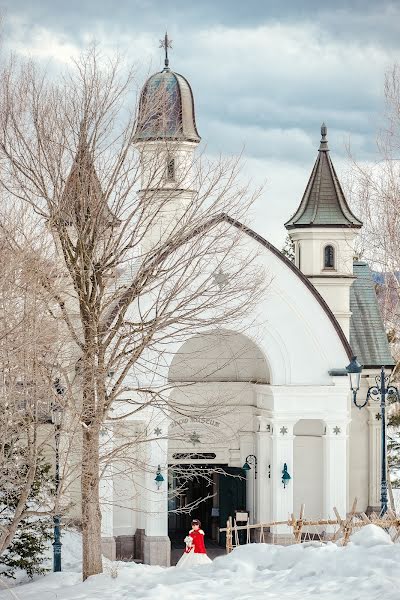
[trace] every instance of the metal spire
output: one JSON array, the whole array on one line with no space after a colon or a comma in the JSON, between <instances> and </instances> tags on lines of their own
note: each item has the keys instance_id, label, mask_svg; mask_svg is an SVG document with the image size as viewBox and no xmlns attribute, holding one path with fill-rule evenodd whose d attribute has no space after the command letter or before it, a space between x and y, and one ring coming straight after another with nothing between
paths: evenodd
<instances>
[{"instance_id":1,"label":"metal spire","mask_svg":"<svg viewBox=\"0 0 400 600\"><path fill-rule=\"evenodd\" d=\"M328 142L326 138L327 134L327 127L325 123L323 122L321 126L321 138L319 151L327 151L329 150L328 146Z\"/></svg>"},{"instance_id":2,"label":"metal spire","mask_svg":"<svg viewBox=\"0 0 400 600\"><path fill-rule=\"evenodd\" d=\"M168 69L169 67L168 48L172 48L172 41L173 40L169 39L167 31L165 33L164 39L160 40L160 48L164 48L165 50L165 61L164 59L165 68Z\"/></svg>"}]
</instances>

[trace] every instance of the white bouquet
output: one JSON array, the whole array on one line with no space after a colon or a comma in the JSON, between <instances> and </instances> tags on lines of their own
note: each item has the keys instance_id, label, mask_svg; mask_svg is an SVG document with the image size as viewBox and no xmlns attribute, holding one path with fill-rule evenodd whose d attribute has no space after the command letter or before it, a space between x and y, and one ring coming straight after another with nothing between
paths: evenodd
<instances>
[{"instance_id":1,"label":"white bouquet","mask_svg":"<svg viewBox=\"0 0 400 600\"><path fill-rule=\"evenodd\" d=\"M184 540L184 541L186 545L186 549L188 550L192 548L193 541L191 536L186 536Z\"/></svg>"}]
</instances>

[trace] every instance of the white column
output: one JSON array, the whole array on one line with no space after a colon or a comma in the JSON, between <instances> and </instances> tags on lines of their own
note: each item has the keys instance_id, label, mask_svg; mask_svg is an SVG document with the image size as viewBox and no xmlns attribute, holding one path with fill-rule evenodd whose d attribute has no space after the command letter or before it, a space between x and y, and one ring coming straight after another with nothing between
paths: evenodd
<instances>
[{"instance_id":1,"label":"white column","mask_svg":"<svg viewBox=\"0 0 400 600\"><path fill-rule=\"evenodd\" d=\"M168 443L167 439L149 441L149 455L145 475L145 484L147 501L145 523L145 532L146 536L168 536L168 477L167 470L168 466L167 462L168 458ZM160 465L160 470L164 480L158 490L155 480L158 467Z\"/></svg>"},{"instance_id":2,"label":"white column","mask_svg":"<svg viewBox=\"0 0 400 600\"><path fill-rule=\"evenodd\" d=\"M267 423L264 417L257 416L258 425L256 437L256 454L258 461L258 472L256 484L257 492L257 500L256 504L257 508L256 520L260 523L264 523L269 521L271 517L271 496L270 483L271 485L270 470L272 448L271 425Z\"/></svg>"},{"instance_id":3,"label":"white column","mask_svg":"<svg viewBox=\"0 0 400 600\"><path fill-rule=\"evenodd\" d=\"M368 407L369 417L368 423L369 429L369 496L368 503L370 507L380 510L380 494L381 472L381 457L382 453L381 440L381 429L380 410L377 402L372 401Z\"/></svg>"},{"instance_id":4,"label":"white column","mask_svg":"<svg viewBox=\"0 0 400 600\"><path fill-rule=\"evenodd\" d=\"M282 474L285 462L289 473L293 479L296 475L293 471L293 445L294 437L293 432L294 422L286 419L274 419L273 423L272 444L271 476L272 496L272 519L278 521L286 521L290 516L293 511L293 481L290 481L285 489L282 483ZM278 534L286 534L291 531L287 525L275 527L274 532Z\"/></svg>"},{"instance_id":5,"label":"white column","mask_svg":"<svg viewBox=\"0 0 400 600\"><path fill-rule=\"evenodd\" d=\"M333 509L335 506L342 517L346 517L347 507L347 431L348 420L324 421L326 422L326 432L323 438L324 466L323 471L324 498L323 501L324 513L323 517L327 518L333 515Z\"/></svg>"},{"instance_id":6,"label":"white column","mask_svg":"<svg viewBox=\"0 0 400 600\"><path fill-rule=\"evenodd\" d=\"M145 533L143 541L143 560L145 564L165 566L170 566L170 555L171 545L168 536L168 440L168 421L160 415L157 419L151 420L151 427L158 438L149 440L145 476L146 501L145 512ZM155 479L159 467L164 480L158 487Z\"/></svg>"}]
</instances>

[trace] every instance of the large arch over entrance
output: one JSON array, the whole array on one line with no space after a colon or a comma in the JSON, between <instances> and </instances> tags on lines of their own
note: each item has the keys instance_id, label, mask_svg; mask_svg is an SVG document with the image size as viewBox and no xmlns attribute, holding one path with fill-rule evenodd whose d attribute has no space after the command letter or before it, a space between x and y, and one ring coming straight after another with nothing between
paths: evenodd
<instances>
[{"instance_id":1,"label":"large arch over entrance","mask_svg":"<svg viewBox=\"0 0 400 600\"><path fill-rule=\"evenodd\" d=\"M181 410L186 410L186 419L178 414L175 421L173 414L169 442L170 489L172 493L169 506L169 535L173 544L177 544L187 532L192 517L200 518L207 536L217 542L225 542L218 539L218 528L225 526L227 518L237 511L246 511L246 502L252 507L252 477L247 478L242 468L246 456L254 451L254 412L256 404L255 390L258 384L268 384L270 380L270 370L264 354L254 341L242 333L225 329L215 329L200 335L191 337L179 348L172 359L168 375L168 380L176 385L171 394L173 404L175 399ZM192 480L185 478L185 470L206 470L204 478L195 474ZM196 504L203 497L206 501ZM173 497L175 489L179 492Z\"/></svg>"},{"instance_id":2,"label":"large arch over entrance","mask_svg":"<svg viewBox=\"0 0 400 600\"><path fill-rule=\"evenodd\" d=\"M270 379L270 374L266 359L258 346L244 334L224 329L217 329L200 335L194 336L187 340L176 353L171 363L169 371L169 380L173 382L246 382L269 383Z\"/></svg>"}]
</instances>

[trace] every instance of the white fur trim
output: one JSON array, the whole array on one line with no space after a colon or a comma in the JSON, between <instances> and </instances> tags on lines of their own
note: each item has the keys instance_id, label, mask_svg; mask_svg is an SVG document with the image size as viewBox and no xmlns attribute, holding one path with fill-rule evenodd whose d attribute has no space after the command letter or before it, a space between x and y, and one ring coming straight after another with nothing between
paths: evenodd
<instances>
[{"instance_id":1,"label":"white fur trim","mask_svg":"<svg viewBox=\"0 0 400 600\"><path fill-rule=\"evenodd\" d=\"M194 532L197 531L203 535L205 535L204 531L201 529L197 530L193 530L193 529L189 531L189 534Z\"/></svg>"}]
</instances>

